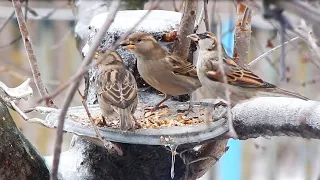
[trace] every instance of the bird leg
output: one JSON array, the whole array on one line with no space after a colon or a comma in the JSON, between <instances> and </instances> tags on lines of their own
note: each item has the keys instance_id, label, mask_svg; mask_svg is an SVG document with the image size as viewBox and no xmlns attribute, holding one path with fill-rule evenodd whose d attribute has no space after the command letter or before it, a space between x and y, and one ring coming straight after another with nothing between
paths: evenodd
<instances>
[{"instance_id":1,"label":"bird leg","mask_svg":"<svg viewBox=\"0 0 320 180\"><path fill-rule=\"evenodd\" d=\"M184 113L185 117L186 116L191 112L195 112L193 111L193 107L192 94L188 95L190 96L190 99L188 108L183 110L178 109L177 112L180 113Z\"/></svg>"},{"instance_id":2,"label":"bird leg","mask_svg":"<svg viewBox=\"0 0 320 180\"><path fill-rule=\"evenodd\" d=\"M228 109L225 109L224 111L217 116L215 116L213 117L213 121L217 121L222 118L226 118L227 120L227 115Z\"/></svg>"},{"instance_id":3,"label":"bird leg","mask_svg":"<svg viewBox=\"0 0 320 180\"><path fill-rule=\"evenodd\" d=\"M192 93L188 96L190 96L189 105L188 109L186 110L185 115L186 116L191 112L195 112L193 110L193 106Z\"/></svg>"},{"instance_id":4,"label":"bird leg","mask_svg":"<svg viewBox=\"0 0 320 180\"><path fill-rule=\"evenodd\" d=\"M165 94L165 97L158 103L152 108L150 109L152 113L153 112L159 109L166 108L169 106L165 105L161 105L162 103L166 101L172 97L171 95ZM146 108L147 110L149 109L147 108Z\"/></svg>"},{"instance_id":5,"label":"bird leg","mask_svg":"<svg viewBox=\"0 0 320 180\"><path fill-rule=\"evenodd\" d=\"M135 125L139 128L141 128L142 127L140 123L137 121L136 117L132 114L131 113L131 117L135 123ZM134 127L133 128L134 130Z\"/></svg>"},{"instance_id":6,"label":"bird leg","mask_svg":"<svg viewBox=\"0 0 320 180\"><path fill-rule=\"evenodd\" d=\"M103 125L107 125L107 123L105 117L102 115L101 114L102 119L102 123ZM100 124L98 123L100 122L96 123L96 124Z\"/></svg>"},{"instance_id":7,"label":"bird leg","mask_svg":"<svg viewBox=\"0 0 320 180\"><path fill-rule=\"evenodd\" d=\"M193 109L193 102L190 97L189 105L188 109L185 111L184 115L187 116L190 112L194 112Z\"/></svg>"}]
</instances>

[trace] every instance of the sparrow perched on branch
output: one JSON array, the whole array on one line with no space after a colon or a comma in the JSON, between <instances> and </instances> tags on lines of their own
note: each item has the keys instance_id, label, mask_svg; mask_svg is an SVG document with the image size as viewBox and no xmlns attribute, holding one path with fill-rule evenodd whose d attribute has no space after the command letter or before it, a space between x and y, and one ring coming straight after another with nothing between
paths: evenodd
<instances>
[{"instance_id":1,"label":"sparrow perched on branch","mask_svg":"<svg viewBox=\"0 0 320 180\"><path fill-rule=\"evenodd\" d=\"M96 53L95 57L99 60L104 59L99 65L99 69L96 81L96 85L98 97L98 102L102 112L102 116L104 121L108 118L109 115L115 113L119 114L120 122L120 130L127 130L134 127L134 124L131 118L135 119L133 115L136 109L138 102L137 89L137 85L134 77L129 70L126 69L122 59L120 55L116 51L106 50L108 51Z\"/></svg>"},{"instance_id":2,"label":"sparrow perched on branch","mask_svg":"<svg viewBox=\"0 0 320 180\"><path fill-rule=\"evenodd\" d=\"M176 56L170 54L163 49L153 37L152 35L146 33L138 32L130 35L127 40L123 41L121 44L122 47L133 52L137 58L137 68L142 78L150 85L154 88L165 94L165 98L158 103L153 109L154 110L158 108L161 104L167 100L172 96L187 94L190 94L198 88L202 86L198 78L196 68L190 63L186 59L182 59ZM191 99L190 101L189 110L191 110L192 105Z\"/></svg>"},{"instance_id":3,"label":"sparrow perched on branch","mask_svg":"<svg viewBox=\"0 0 320 180\"><path fill-rule=\"evenodd\" d=\"M253 73L249 70L239 66L232 58L229 58L222 47L222 53L223 66L225 74L227 78L226 85L223 81L223 77L219 67L219 60L217 46L218 41L216 37L213 33L209 32L205 32L200 34L192 34L188 36L192 41L196 42L199 48L199 55L197 63L197 70L198 76L201 82L204 86L208 87L213 94L222 98L225 99L226 93L225 95L226 86L229 86L231 103L232 107L239 102L257 96L291 97L307 100L309 99L294 92L293 92L279 88L274 85L264 81L259 77Z\"/></svg>"}]
</instances>

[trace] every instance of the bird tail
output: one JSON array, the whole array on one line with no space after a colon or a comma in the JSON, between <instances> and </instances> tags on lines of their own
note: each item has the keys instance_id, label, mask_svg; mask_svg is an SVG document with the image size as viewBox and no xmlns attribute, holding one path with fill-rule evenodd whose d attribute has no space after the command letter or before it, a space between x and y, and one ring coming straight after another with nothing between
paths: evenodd
<instances>
[{"instance_id":1,"label":"bird tail","mask_svg":"<svg viewBox=\"0 0 320 180\"><path fill-rule=\"evenodd\" d=\"M274 96L281 97L289 97L296 98L304 100L310 100L310 99L297 93L287 90L279 88L276 89L271 91L270 91Z\"/></svg>"},{"instance_id":2,"label":"bird tail","mask_svg":"<svg viewBox=\"0 0 320 180\"><path fill-rule=\"evenodd\" d=\"M118 111L120 118L120 128L121 130L125 130L125 131L130 129L134 127L134 124L131 118L131 112L129 108L122 109L120 108L119 107Z\"/></svg>"}]
</instances>

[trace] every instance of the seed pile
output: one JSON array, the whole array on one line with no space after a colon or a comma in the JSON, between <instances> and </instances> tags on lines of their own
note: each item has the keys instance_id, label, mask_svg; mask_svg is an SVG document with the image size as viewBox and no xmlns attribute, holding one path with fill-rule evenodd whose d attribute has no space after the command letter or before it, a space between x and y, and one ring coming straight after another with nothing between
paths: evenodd
<instances>
[{"instance_id":1,"label":"seed pile","mask_svg":"<svg viewBox=\"0 0 320 180\"><path fill-rule=\"evenodd\" d=\"M136 118L135 129L163 128L164 127L180 126L198 124L203 122L203 117L204 108L200 107L194 109L195 112L190 112L186 117L184 113L179 113L171 110L167 107L152 112L149 110L143 110L142 107L138 107L137 112L135 116ZM115 128L119 128L119 118L115 115L107 118L108 121L106 122L103 121L100 113L92 114L92 118L93 118L97 126L102 127ZM67 117L75 121L80 122L85 124L89 124L90 122L86 115L75 115L71 114Z\"/></svg>"}]
</instances>

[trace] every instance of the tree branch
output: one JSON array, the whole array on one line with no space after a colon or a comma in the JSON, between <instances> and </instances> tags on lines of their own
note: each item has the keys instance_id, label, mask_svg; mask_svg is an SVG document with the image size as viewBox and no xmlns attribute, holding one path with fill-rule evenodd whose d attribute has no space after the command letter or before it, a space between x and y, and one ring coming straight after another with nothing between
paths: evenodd
<instances>
[{"instance_id":1,"label":"tree branch","mask_svg":"<svg viewBox=\"0 0 320 180\"><path fill-rule=\"evenodd\" d=\"M208 4L208 0L203 0L203 5L204 15L204 19L203 19L205 23L205 27L206 31L210 31L209 19L208 14L207 6Z\"/></svg>"},{"instance_id":2,"label":"tree branch","mask_svg":"<svg viewBox=\"0 0 320 180\"><path fill-rule=\"evenodd\" d=\"M1 141L0 146L0 175L1 179L32 179L36 180L45 179L49 179L49 172L44 161L37 151L25 137L17 127L14 122L5 104L0 97L0 137Z\"/></svg>"},{"instance_id":3,"label":"tree branch","mask_svg":"<svg viewBox=\"0 0 320 180\"><path fill-rule=\"evenodd\" d=\"M233 57L237 62L240 66L246 67L248 56L250 44L251 32L251 10L243 4L239 3L237 6L237 18L234 39L234 50Z\"/></svg>"},{"instance_id":4,"label":"tree branch","mask_svg":"<svg viewBox=\"0 0 320 180\"><path fill-rule=\"evenodd\" d=\"M296 0L288 0L278 1L274 0L276 1L271 1L276 7L280 9L284 9L287 11L299 16L307 21L309 21L313 23L314 24L320 24L320 13L318 9L305 2Z\"/></svg>"},{"instance_id":5,"label":"tree branch","mask_svg":"<svg viewBox=\"0 0 320 180\"><path fill-rule=\"evenodd\" d=\"M196 16L197 2L197 0L186 0L184 1L183 14L180 22L180 26L178 32L178 36L174 43L174 49L173 54L178 56L184 59L187 59L189 55L190 39L187 38L188 35L193 33Z\"/></svg>"},{"instance_id":6,"label":"tree branch","mask_svg":"<svg viewBox=\"0 0 320 180\"><path fill-rule=\"evenodd\" d=\"M320 106L319 102L313 101L305 101L298 99L292 98L270 97L260 97L247 102L242 103L234 107L232 111L233 112L234 124L240 140L265 136L292 136L308 138L320 139Z\"/></svg>"},{"instance_id":7,"label":"tree branch","mask_svg":"<svg viewBox=\"0 0 320 180\"><path fill-rule=\"evenodd\" d=\"M284 43L277 46L269 50L258 57L250 62L248 65L249 67L255 64L259 61L275 51L283 46L288 44L294 41L299 39L299 37L297 36L285 42Z\"/></svg>"},{"instance_id":8,"label":"tree branch","mask_svg":"<svg viewBox=\"0 0 320 180\"><path fill-rule=\"evenodd\" d=\"M26 23L24 17L23 19L23 14L21 6L20 0L12 0L13 6L14 7L18 22L20 31L22 36L26 51L28 56L29 62L32 72L36 86L41 96L44 97L48 95L48 92L41 78L41 74L38 66L37 61L32 45L31 38L30 38ZM48 106L51 107L57 108L51 98L48 101Z\"/></svg>"}]
</instances>

